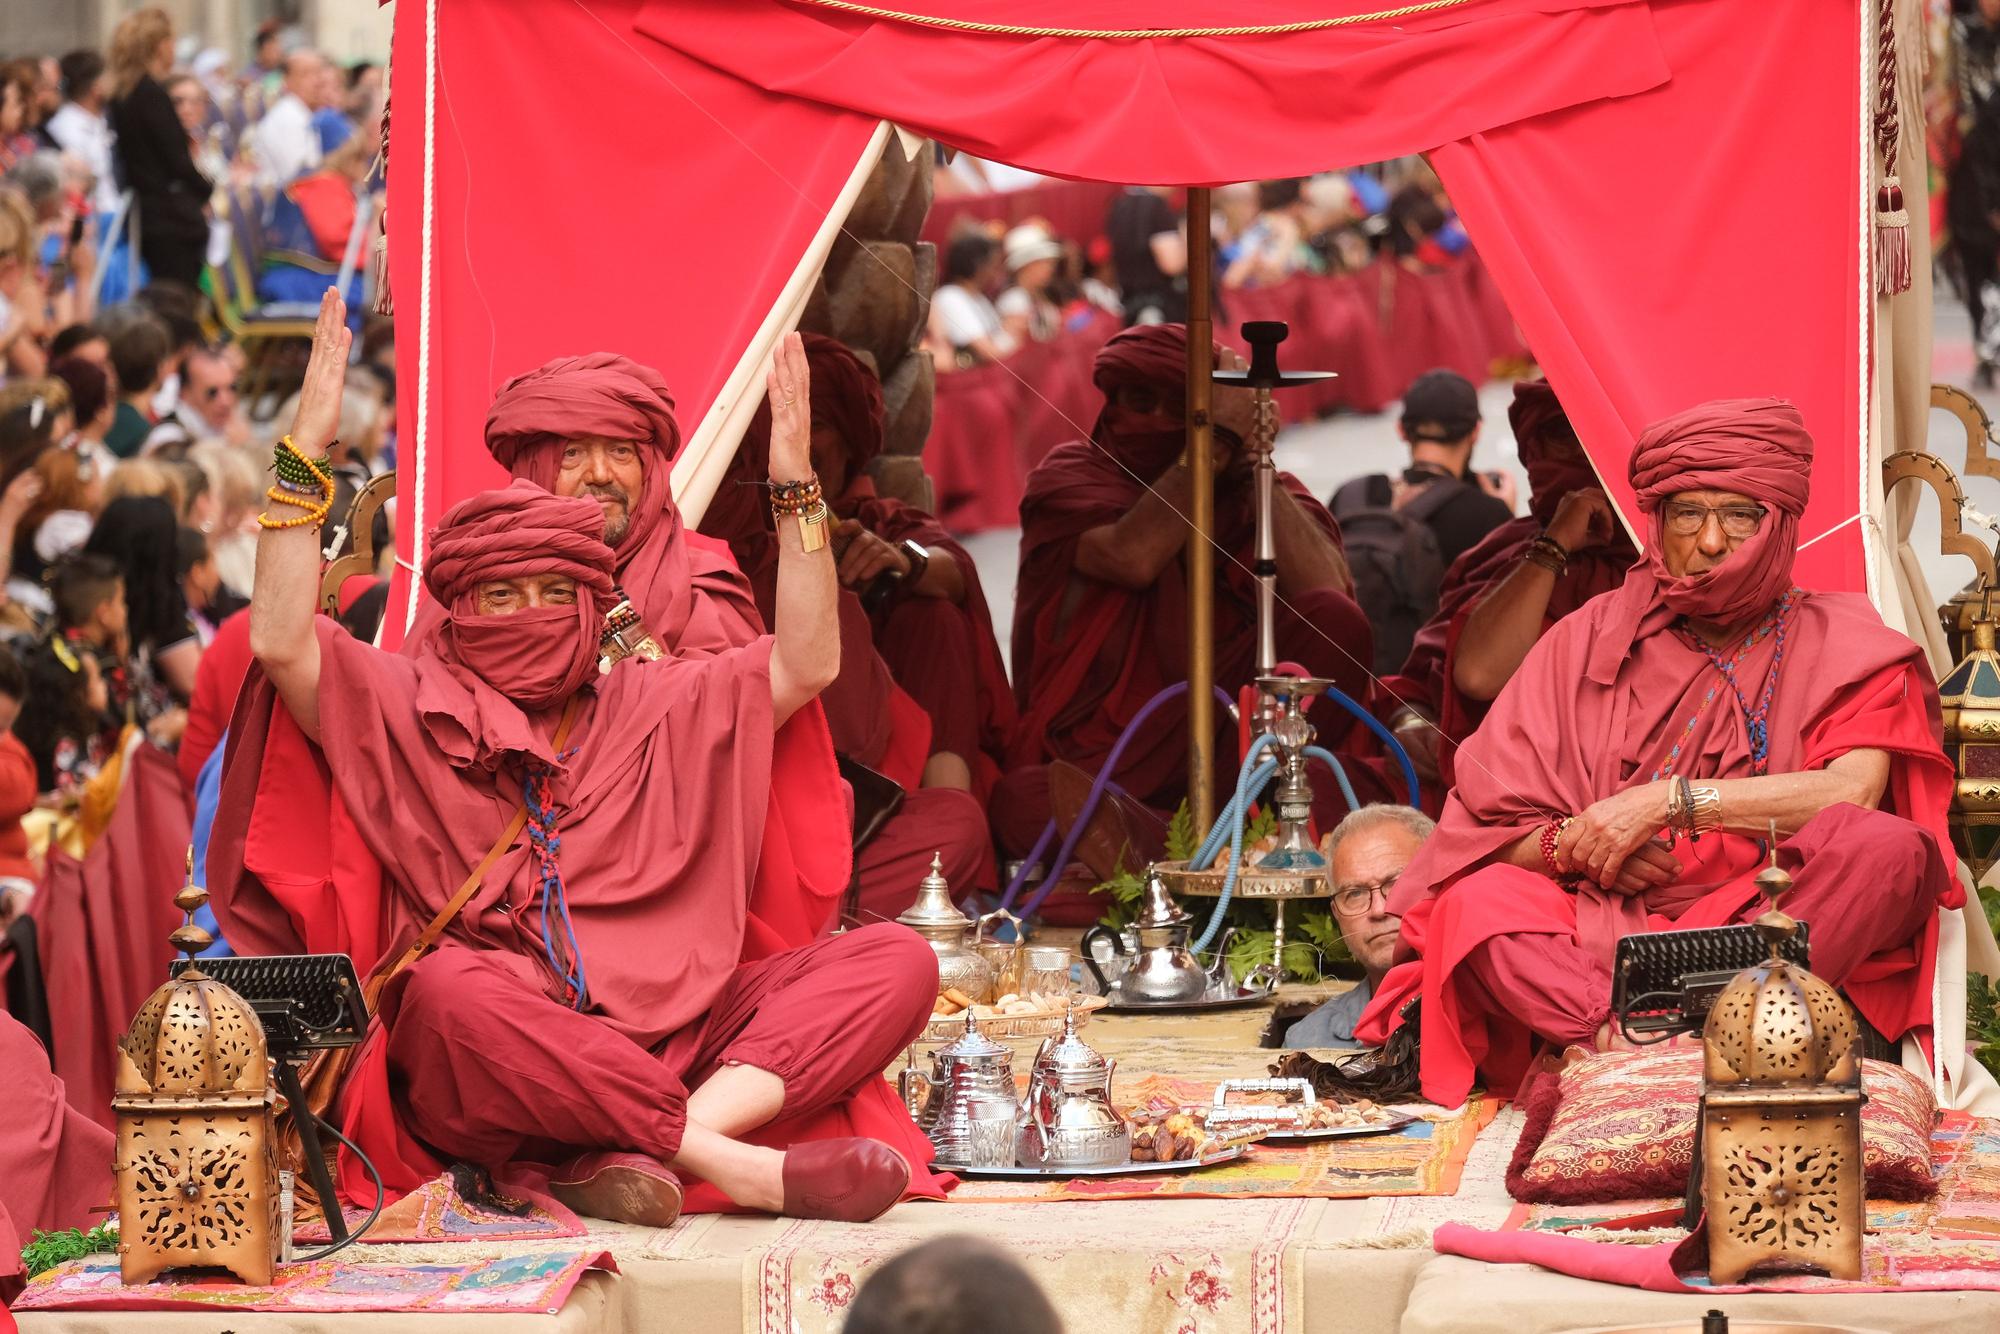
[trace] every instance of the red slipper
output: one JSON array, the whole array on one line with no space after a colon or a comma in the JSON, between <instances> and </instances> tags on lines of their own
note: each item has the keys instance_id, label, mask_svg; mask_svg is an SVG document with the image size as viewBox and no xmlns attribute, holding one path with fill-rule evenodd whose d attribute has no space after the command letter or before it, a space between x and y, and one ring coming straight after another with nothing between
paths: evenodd
<instances>
[{"instance_id":1,"label":"red slipper","mask_svg":"<svg viewBox=\"0 0 2000 1334\"><path fill-rule=\"evenodd\" d=\"M842 1138L804 1142L786 1150L782 1171L785 1215L794 1218L868 1223L882 1216L902 1198L910 1183L910 1167L906 1160L886 1144L867 1138Z\"/></svg>"},{"instance_id":2,"label":"red slipper","mask_svg":"<svg viewBox=\"0 0 2000 1334\"><path fill-rule=\"evenodd\" d=\"M683 1194L681 1182L671 1170L649 1156L638 1153L599 1151L578 1156L552 1174L548 1187L557 1200L578 1214L629 1224L659 1228L671 1226L680 1216Z\"/></svg>"}]
</instances>

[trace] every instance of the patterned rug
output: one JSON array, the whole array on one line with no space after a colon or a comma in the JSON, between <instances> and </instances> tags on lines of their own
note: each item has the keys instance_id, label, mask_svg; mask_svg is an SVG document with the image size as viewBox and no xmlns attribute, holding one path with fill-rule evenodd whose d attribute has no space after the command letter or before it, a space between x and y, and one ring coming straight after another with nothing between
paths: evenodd
<instances>
[{"instance_id":1,"label":"patterned rug","mask_svg":"<svg viewBox=\"0 0 2000 1334\"><path fill-rule=\"evenodd\" d=\"M1441 1196L1453 1194L1479 1132L1494 1119L1500 1105L1489 1097L1477 1095L1456 1111L1425 1105L1407 1109L1427 1117L1393 1134L1288 1145L1257 1144L1241 1160L1198 1171L1122 1177L1029 1181L965 1180L949 1197L952 1203L1193 1198L1299 1198L1348 1199L1387 1196ZM1213 1084L1149 1075L1121 1090L1121 1104L1142 1107L1156 1101L1176 1105L1205 1103L1213 1095Z\"/></svg>"},{"instance_id":2,"label":"patterned rug","mask_svg":"<svg viewBox=\"0 0 2000 1334\"><path fill-rule=\"evenodd\" d=\"M594 1267L616 1272L616 1263L604 1252L555 1251L469 1258L457 1263L352 1265L337 1259L281 1267L272 1285L253 1288L227 1279L176 1278L130 1287L121 1285L116 1259L95 1258L71 1262L34 1278L14 1304L13 1310L149 1310L204 1309L269 1312L491 1312L556 1315L583 1274Z\"/></svg>"},{"instance_id":3,"label":"patterned rug","mask_svg":"<svg viewBox=\"0 0 2000 1334\"><path fill-rule=\"evenodd\" d=\"M1869 1201L1863 1278L1851 1282L1810 1275L1774 1276L1751 1284L1712 1288L1718 1291L1872 1292L1886 1290L2000 1290L2000 1120L1947 1111L1932 1134L1933 1157L1940 1183L1935 1199L1919 1203ZM1593 1241L1635 1246L1672 1245L1688 1235L1678 1226L1680 1200L1625 1201L1598 1205L1517 1205L1505 1226L1510 1230L1559 1233ZM1708 1288L1705 1274L1681 1274L1684 1283Z\"/></svg>"},{"instance_id":4,"label":"patterned rug","mask_svg":"<svg viewBox=\"0 0 2000 1334\"><path fill-rule=\"evenodd\" d=\"M551 1197L517 1179L494 1185L493 1193L482 1199L468 1199L454 1174L448 1171L385 1209L364 1238L369 1244L468 1241L516 1241L570 1238L583 1235L584 1228L577 1216ZM331 1238L323 1220L317 1218L295 1230L295 1241L306 1248L327 1243ZM343 1211L350 1230L367 1221L369 1210L350 1208Z\"/></svg>"},{"instance_id":5,"label":"patterned rug","mask_svg":"<svg viewBox=\"0 0 2000 1334\"><path fill-rule=\"evenodd\" d=\"M1128 1203L1095 1226L1088 1209L1035 1202L982 1214L979 1233L1011 1253L1072 1318L1087 1303L1092 1328L1222 1334L1276 1334L1296 1326L1305 1300L1303 1262L1292 1242L1309 1210L1324 1207L1303 1199L1219 1201L1198 1211L1163 1203ZM897 1253L937 1235L930 1220L945 1221L943 1210L907 1210L868 1226L798 1221L745 1266L745 1334L831 1334L840 1329L855 1294L870 1272ZM945 1231L964 1231L962 1217ZM1134 1238L1155 1238L1150 1247ZM1136 1246L1145 1262L1134 1263Z\"/></svg>"}]
</instances>

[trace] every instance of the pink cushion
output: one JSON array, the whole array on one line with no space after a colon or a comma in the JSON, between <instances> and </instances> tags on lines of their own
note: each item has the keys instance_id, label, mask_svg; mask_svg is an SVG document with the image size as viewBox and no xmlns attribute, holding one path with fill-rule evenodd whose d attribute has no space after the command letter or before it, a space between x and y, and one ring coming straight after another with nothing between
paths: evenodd
<instances>
[{"instance_id":1,"label":"pink cushion","mask_svg":"<svg viewBox=\"0 0 2000 1334\"><path fill-rule=\"evenodd\" d=\"M1703 1057L1698 1045L1600 1053L1532 1080L1521 1098L1526 1123L1506 1176L1509 1193L1519 1201L1554 1203L1589 1203L1674 1196L1684 1192L1692 1159ZM1930 1155L1930 1134L1937 1110L1931 1086L1923 1078L1888 1062L1864 1061L1863 1149L1869 1197L1898 1200L1928 1199L1936 1189Z\"/></svg>"}]
</instances>

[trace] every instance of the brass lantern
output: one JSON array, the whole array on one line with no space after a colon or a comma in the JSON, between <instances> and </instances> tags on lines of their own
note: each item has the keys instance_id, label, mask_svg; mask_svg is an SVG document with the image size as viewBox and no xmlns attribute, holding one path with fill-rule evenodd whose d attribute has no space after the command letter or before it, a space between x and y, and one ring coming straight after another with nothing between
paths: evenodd
<instances>
[{"instance_id":1,"label":"brass lantern","mask_svg":"<svg viewBox=\"0 0 2000 1334\"><path fill-rule=\"evenodd\" d=\"M1991 615L1990 596L1982 594L1980 606L1970 625L1971 649L1939 686L1944 746L1957 772L1948 817L1955 850L1969 863L1976 883L2000 857L2000 651L1996 651L1996 624Z\"/></svg>"},{"instance_id":2,"label":"brass lantern","mask_svg":"<svg viewBox=\"0 0 2000 1334\"><path fill-rule=\"evenodd\" d=\"M145 1283L172 1266L223 1267L248 1285L269 1284L279 1248L277 1168L273 1131L273 1093L263 1024L239 994L202 973L192 957L213 941L192 919L208 894L190 882L174 899L188 919L170 938L185 956L176 976L151 994L120 1042L113 1106L117 1124L115 1174L119 1212L121 1277L126 1284Z\"/></svg>"},{"instance_id":3,"label":"brass lantern","mask_svg":"<svg viewBox=\"0 0 2000 1334\"><path fill-rule=\"evenodd\" d=\"M1704 1084L1701 1109L1703 1193L1711 1282L1735 1283L1753 1268L1773 1263L1815 1268L1842 1280L1860 1278L1865 1211L1860 1115L1863 1100L1858 1023L1832 985L1781 958L1779 946L1798 929L1795 921L1777 909L1777 898L1791 888L1791 877L1776 865L1776 833L1772 833L1772 864L1757 879L1772 905L1755 923L1772 949L1768 960L1737 975L1715 1001L1704 1030Z\"/></svg>"}]
</instances>

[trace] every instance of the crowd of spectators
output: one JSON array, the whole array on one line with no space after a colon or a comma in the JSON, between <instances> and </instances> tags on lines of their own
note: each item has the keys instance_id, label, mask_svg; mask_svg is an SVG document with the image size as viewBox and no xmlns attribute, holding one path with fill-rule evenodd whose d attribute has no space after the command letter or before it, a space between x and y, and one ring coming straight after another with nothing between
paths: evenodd
<instances>
[{"instance_id":1,"label":"crowd of spectators","mask_svg":"<svg viewBox=\"0 0 2000 1334\"><path fill-rule=\"evenodd\" d=\"M120 23L106 49L23 55L0 63L0 604L0 846L12 846L22 813L72 807L133 726L170 749L181 737L204 651L226 618L246 604L270 446L290 414L285 403L245 401L246 357L225 316L259 304L316 300L357 247L361 202L376 188L385 87L378 65L339 66L276 23L263 25L240 71L225 53L176 36L165 12L144 8ZM373 355L349 376L336 471L346 496L393 464L393 362L385 320L365 343ZM11 860L0 866L0 926L23 908L32 881ZM354 265L349 301L360 310L365 265ZM239 291L221 271L237 265L254 290Z\"/></svg>"},{"instance_id":2,"label":"crowd of spectators","mask_svg":"<svg viewBox=\"0 0 2000 1334\"><path fill-rule=\"evenodd\" d=\"M1183 190L1133 186L1112 199L1097 235L1061 237L1045 221L964 223L944 244L926 339L941 372L1004 361L1032 341L1046 341L1096 320L1128 326L1186 320L1188 254ZM1306 177L1233 184L1213 190L1210 229L1217 287L1225 304L1231 290L1273 286L1301 276L1353 273L1381 261L1419 269L1446 265L1466 249L1467 239L1436 176L1420 158ZM938 196L1018 189L1039 180L1028 173L960 156L940 166Z\"/></svg>"}]
</instances>

